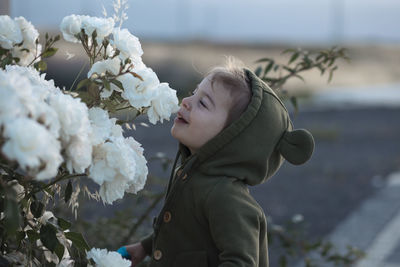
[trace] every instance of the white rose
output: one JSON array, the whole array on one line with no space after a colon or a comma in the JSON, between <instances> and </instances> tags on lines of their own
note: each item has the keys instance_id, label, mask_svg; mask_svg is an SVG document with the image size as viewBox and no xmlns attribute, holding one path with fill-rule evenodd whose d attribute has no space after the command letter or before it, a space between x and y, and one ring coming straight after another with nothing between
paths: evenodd
<instances>
[{"instance_id":1,"label":"white rose","mask_svg":"<svg viewBox=\"0 0 400 267\"><path fill-rule=\"evenodd\" d=\"M66 163L68 171L72 174L74 170L77 173L84 173L86 168L88 168L92 162L92 147L91 142L86 133L81 135L74 136L69 143L66 148Z\"/></svg>"},{"instance_id":2,"label":"white rose","mask_svg":"<svg viewBox=\"0 0 400 267\"><path fill-rule=\"evenodd\" d=\"M89 123L87 106L78 99L71 97L73 96L62 94L64 93L59 93L50 96L49 101L50 106L57 112L61 126L61 136L64 141L68 143L72 136L79 135L85 132L89 133L88 126Z\"/></svg>"},{"instance_id":3,"label":"white rose","mask_svg":"<svg viewBox=\"0 0 400 267\"><path fill-rule=\"evenodd\" d=\"M109 119L109 115L108 115L107 111L97 107L92 107L94 108L89 109L89 118L91 123L92 131L92 135L91 140L93 145L97 145L102 143L108 139L112 134L116 119Z\"/></svg>"},{"instance_id":4,"label":"white rose","mask_svg":"<svg viewBox=\"0 0 400 267\"><path fill-rule=\"evenodd\" d=\"M121 126L117 124L114 124L111 130L111 137L118 138L122 138L123 136L123 130Z\"/></svg>"},{"instance_id":5,"label":"white rose","mask_svg":"<svg viewBox=\"0 0 400 267\"><path fill-rule=\"evenodd\" d=\"M60 124L61 125L60 134L63 147L66 151L66 156L67 168L71 174L75 170L75 172L82 173L91 164L92 146L92 142L90 139L92 128L91 130L87 106L79 100L60 92L60 93L49 96L49 104L56 112L59 118Z\"/></svg>"},{"instance_id":6,"label":"white rose","mask_svg":"<svg viewBox=\"0 0 400 267\"><path fill-rule=\"evenodd\" d=\"M19 116L23 116L27 114L26 108L23 104L20 99L23 98L30 99L31 95L31 85L26 77L21 76L16 73L7 73L6 71L0 70L0 125L3 124L9 120L13 120ZM23 88L24 90L17 91L16 88Z\"/></svg>"},{"instance_id":7,"label":"white rose","mask_svg":"<svg viewBox=\"0 0 400 267\"><path fill-rule=\"evenodd\" d=\"M102 184L99 191L99 194L104 203L112 204L115 200L121 199L124 197L125 191L127 191L129 187L128 181L127 181L125 177L119 174L117 174L117 175L113 177L113 180L109 182L107 181Z\"/></svg>"},{"instance_id":8,"label":"white rose","mask_svg":"<svg viewBox=\"0 0 400 267\"><path fill-rule=\"evenodd\" d=\"M140 143L138 143L133 137L129 137L125 139L125 142L134 150L135 154L136 171L135 174L134 179L129 182L129 188L125 191L132 193L136 193L144 188L147 178L148 173L147 162L143 154L143 148L142 148Z\"/></svg>"},{"instance_id":9,"label":"white rose","mask_svg":"<svg viewBox=\"0 0 400 267\"><path fill-rule=\"evenodd\" d=\"M85 31L86 35L87 34L90 38L95 30L97 34L97 36L96 40L98 44L101 44L104 38L111 34L112 31L115 23L113 18L106 18L92 17L86 16L82 18L82 27Z\"/></svg>"},{"instance_id":10,"label":"white rose","mask_svg":"<svg viewBox=\"0 0 400 267\"><path fill-rule=\"evenodd\" d=\"M150 106L151 101L154 97L155 92L155 88L159 85L159 81L157 76L151 68L145 68L134 71L143 79L143 81L129 73L118 77L117 79L122 83L124 90L121 95L124 99L128 100L133 107L138 108Z\"/></svg>"},{"instance_id":11,"label":"white rose","mask_svg":"<svg viewBox=\"0 0 400 267\"><path fill-rule=\"evenodd\" d=\"M22 33L23 39L23 43L21 47L15 47L12 51L12 56L20 59L18 65L24 66L28 66L29 64L34 63L40 61L40 57L36 59L34 58L42 52L42 45L40 44L36 45L36 41L39 37L39 33L32 24L23 17L19 17L14 19L20 28ZM26 51L26 49L29 50L30 51Z\"/></svg>"},{"instance_id":12,"label":"white rose","mask_svg":"<svg viewBox=\"0 0 400 267\"><path fill-rule=\"evenodd\" d=\"M105 249L101 249L93 248L88 252L87 253L87 259L93 259L96 264L97 267L130 267L131 265L131 261L122 258L122 256L117 252L111 251L113 252L109 252Z\"/></svg>"},{"instance_id":13,"label":"white rose","mask_svg":"<svg viewBox=\"0 0 400 267\"><path fill-rule=\"evenodd\" d=\"M101 76L105 75L107 71L108 72L114 75L118 75L120 71L121 63L120 59L118 57L114 57L116 58L99 61L94 64L88 73L87 77L89 78L95 73L100 76ZM113 91L117 91L121 92L122 90L117 86L111 83L110 86L110 90L109 90L105 88L101 91L101 96L102 98L106 98L110 97Z\"/></svg>"},{"instance_id":14,"label":"white rose","mask_svg":"<svg viewBox=\"0 0 400 267\"><path fill-rule=\"evenodd\" d=\"M60 89L56 87L53 80L45 80L45 73L41 74L35 69L32 67L25 67L13 65L6 66L6 70L9 75L14 74L20 77L24 77L28 79L31 85L32 89L32 93L36 99L37 98L43 100L47 99L50 94L55 94L60 92ZM22 91L26 91L27 89L23 87L20 88L16 86L15 87L18 92Z\"/></svg>"},{"instance_id":15,"label":"white rose","mask_svg":"<svg viewBox=\"0 0 400 267\"><path fill-rule=\"evenodd\" d=\"M151 105L147 113L149 120L154 125L159 119L163 123L163 119L169 120L171 114L177 112L179 109L179 103L178 99L176 95L176 90L171 89L167 83L161 83L156 90L155 98L151 100Z\"/></svg>"},{"instance_id":16,"label":"white rose","mask_svg":"<svg viewBox=\"0 0 400 267\"><path fill-rule=\"evenodd\" d=\"M44 125L51 133L54 137L58 138L59 134L60 126L57 113L50 107L46 101L48 95L57 91L53 84L49 82L42 82L42 78L36 70L29 68L17 66L7 66L5 72L0 70L0 123L18 117L29 117Z\"/></svg>"},{"instance_id":17,"label":"white rose","mask_svg":"<svg viewBox=\"0 0 400 267\"><path fill-rule=\"evenodd\" d=\"M106 71L114 75L118 75L120 70L120 64L121 62L119 58L114 58L112 59L108 59L95 62L92 67L89 71L87 75L89 79L93 73L96 73L101 76L101 75L105 75Z\"/></svg>"},{"instance_id":18,"label":"white rose","mask_svg":"<svg viewBox=\"0 0 400 267\"><path fill-rule=\"evenodd\" d=\"M72 15L64 17L60 25L60 29L62 33L65 40L71 42L77 43L80 42L75 36L77 34L81 32L82 22L82 16Z\"/></svg>"},{"instance_id":19,"label":"white rose","mask_svg":"<svg viewBox=\"0 0 400 267\"><path fill-rule=\"evenodd\" d=\"M33 48L15 47L12 51L12 56L20 59L17 64L21 66L27 66L34 63L38 62L42 59L39 57L36 58L36 56L41 54L42 50L42 45L38 43L37 47ZM28 49L30 51L22 50L24 49Z\"/></svg>"},{"instance_id":20,"label":"white rose","mask_svg":"<svg viewBox=\"0 0 400 267\"><path fill-rule=\"evenodd\" d=\"M57 176L58 169L63 160L60 154L61 147L57 139L48 132L45 127L44 127L35 121L27 118L19 118L15 120L10 121L5 125L4 134L6 141L2 148L4 155L11 160L16 160L22 169L29 172L31 175L35 175L37 179L42 180L51 178Z\"/></svg>"},{"instance_id":21,"label":"white rose","mask_svg":"<svg viewBox=\"0 0 400 267\"><path fill-rule=\"evenodd\" d=\"M108 181L112 181L117 174L117 171L109 166L105 158L98 158L100 159L95 159L95 160L91 166L89 171L90 173L90 177L98 184L102 186L104 182ZM100 151L98 150L103 148L99 147L94 149L94 153L95 157L98 157L100 152L106 152L104 151L98 152Z\"/></svg>"},{"instance_id":22,"label":"white rose","mask_svg":"<svg viewBox=\"0 0 400 267\"><path fill-rule=\"evenodd\" d=\"M40 54L42 50L42 46L40 44L36 45L36 40L38 39L39 35L38 31L34 27L34 26L23 17L14 18L21 30L23 37L23 45L20 47L14 47L12 51L12 56L20 59L18 65L24 66L28 66L29 64L34 63L40 61L40 57L34 61L35 57ZM26 51L26 49L29 50L30 51Z\"/></svg>"},{"instance_id":23,"label":"white rose","mask_svg":"<svg viewBox=\"0 0 400 267\"><path fill-rule=\"evenodd\" d=\"M124 60L127 58L139 58L143 55L143 51L141 47L141 45L138 38L130 33L129 30L125 29L115 28L113 31L113 44L121 53L120 52L120 57Z\"/></svg>"},{"instance_id":24,"label":"white rose","mask_svg":"<svg viewBox=\"0 0 400 267\"><path fill-rule=\"evenodd\" d=\"M34 26L23 17L16 17L15 20L19 26L21 30L23 38L23 46L26 48L34 48L36 45L36 40L38 39L39 35L38 31L36 30Z\"/></svg>"},{"instance_id":25,"label":"white rose","mask_svg":"<svg viewBox=\"0 0 400 267\"><path fill-rule=\"evenodd\" d=\"M122 137L118 138L111 138L108 142L95 146L93 153L93 162L89 170L89 177L101 186L99 193L103 201L110 204L117 199L122 198L125 192L134 180L136 173L136 153L126 140Z\"/></svg>"},{"instance_id":26,"label":"white rose","mask_svg":"<svg viewBox=\"0 0 400 267\"><path fill-rule=\"evenodd\" d=\"M0 46L4 48L5 49L11 49L16 44L20 44L23 40L23 36L21 31L17 23L7 15L3 15L1 16L0 17Z\"/></svg>"}]
</instances>

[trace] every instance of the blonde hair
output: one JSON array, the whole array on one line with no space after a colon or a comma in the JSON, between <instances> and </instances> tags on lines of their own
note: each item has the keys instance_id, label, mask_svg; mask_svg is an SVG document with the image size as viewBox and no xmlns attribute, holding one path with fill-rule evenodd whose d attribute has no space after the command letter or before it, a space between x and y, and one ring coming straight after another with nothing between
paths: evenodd
<instances>
[{"instance_id":1,"label":"blonde hair","mask_svg":"<svg viewBox=\"0 0 400 267\"><path fill-rule=\"evenodd\" d=\"M206 76L210 75L211 79L211 84L212 88L215 82L219 82L230 94L232 100L230 106L227 120L225 124L224 128L231 124L235 120L239 118L241 114L245 111L250 101L252 95L250 82L244 70L244 64L240 61L231 56L228 56L224 65L212 68L207 74Z\"/></svg>"}]
</instances>

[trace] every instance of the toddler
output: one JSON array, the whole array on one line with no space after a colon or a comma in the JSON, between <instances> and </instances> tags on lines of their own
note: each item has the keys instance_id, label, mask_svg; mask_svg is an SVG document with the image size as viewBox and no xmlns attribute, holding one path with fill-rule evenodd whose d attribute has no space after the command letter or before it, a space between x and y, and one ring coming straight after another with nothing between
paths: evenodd
<instances>
[{"instance_id":1,"label":"toddler","mask_svg":"<svg viewBox=\"0 0 400 267\"><path fill-rule=\"evenodd\" d=\"M311 156L314 146L313 136L307 131L302 129L294 130L286 108L282 102L272 90L250 70L230 64L212 69L205 77L190 96L183 99L171 131L172 136L179 141L179 149L175 160L166 194L164 206L153 224L153 233L139 242L125 247L130 256L133 267L142 261L147 254L151 257L149 266L176 267L226 267L231 266L268 267L267 223L263 210L249 193L248 187L263 183L278 170L284 159L296 165L306 162Z\"/></svg>"}]
</instances>

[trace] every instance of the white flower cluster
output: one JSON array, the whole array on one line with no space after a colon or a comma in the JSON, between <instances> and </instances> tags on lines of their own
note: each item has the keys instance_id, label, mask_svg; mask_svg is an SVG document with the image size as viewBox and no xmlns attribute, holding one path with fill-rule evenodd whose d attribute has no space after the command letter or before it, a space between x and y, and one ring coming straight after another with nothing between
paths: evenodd
<instances>
[{"instance_id":1,"label":"white flower cluster","mask_svg":"<svg viewBox=\"0 0 400 267\"><path fill-rule=\"evenodd\" d=\"M0 70L0 126L2 130L1 136L6 139L0 151L9 159L17 161L21 169L40 180L52 178L57 175L58 169L63 160L61 153L61 144L59 140L60 123L57 112L49 106L48 97L56 92L54 85L44 81L44 75L40 76L35 70L17 66L8 66L5 71Z\"/></svg>"},{"instance_id":2,"label":"white flower cluster","mask_svg":"<svg viewBox=\"0 0 400 267\"><path fill-rule=\"evenodd\" d=\"M122 198L125 192L136 193L144 187L148 173L147 162L143 155L143 149L140 144L131 137L127 138L123 138L121 126L115 124L116 119L109 119L107 112L99 108L93 108L89 110L89 116L93 130L94 128L92 139L94 147L93 154L93 161L89 171L89 176L97 183L101 186L99 193L104 202L111 203L117 199Z\"/></svg>"},{"instance_id":3,"label":"white flower cluster","mask_svg":"<svg viewBox=\"0 0 400 267\"><path fill-rule=\"evenodd\" d=\"M125 192L131 192L135 193L143 188L145 183L148 172L142 148L132 137L124 138L122 132L122 128L116 124L116 119L110 119L106 111L99 108L88 109L80 100L62 92L59 88L55 87L54 82L45 80L45 74L40 75L34 68L15 66L7 66L5 70L0 70L0 137L4 142L1 147L1 153L9 160L17 162L19 167L28 174L39 180L51 179L57 175L59 166L65 161L69 173L84 173L88 171L90 177L101 186L100 194L104 202L111 203L117 199L122 198Z\"/></svg>"},{"instance_id":4,"label":"white flower cluster","mask_svg":"<svg viewBox=\"0 0 400 267\"><path fill-rule=\"evenodd\" d=\"M112 28L115 22L110 18L100 18L84 16L71 15L64 18L60 27L64 37L67 41L76 42L80 41L74 36L83 29L88 35L90 31L86 25L91 25L90 30L96 29L97 33L97 38L107 38L106 59L97 62L93 65L88 73L87 77L94 80L105 77L108 75L122 84L123 90L111 82L110 89L104 88L100 94L102 98L109 98L115 90L135 109L148 108L147 114L150 122L154 124L158 121L169 120L171 114L177 112L179 108L176 94L176 90L171 89L167 83L161 83L153 70L145 65L142 60L143 51L138 38L130 33L128 29ZM97 44L103 43L101 39L98 39Z\"/></svg>"},{"instance_id":5,"label":"white flower cluster","mask_svg":"<svg viewBox=\"0 0 400 267\"><path fill-rule=\"evenodd\" d=\"M122 258L122 256L117 252L112 251L108 252L107 249L103 249L93 248L88 252L87 253L87 259L93 259L96 264L97 267L130 267L131 265L131 261Z\"/></svg>"},{"instance_id":6,"label":"white flower cluster","mask_svg":"<svg viewBox=\"0 0 400 267\"><path fill-rule=\"evenodd\" d=\"M40 61L40 58L35 59L36 56L41 54L42 48L40 44L36 44L39 34L35 27L23 17L18 17L13 19L6 15L0 15L0 47L7 50L11 50L12 56L16 58L19 58L18 65L25 66L29 65L30 63Z\"/></svg>"},{"instance_id":7,"label":"white flower cluster","mask_svg":"<svg viewBox=\"0 0 400 267\"><path fill-rule=\"evenodd\" d=\"M54 82L45 80L45 74L40 75L35 69L17 66L7 66L5 71L0 70L0 124L4 129L2 135L6 140L1 150L8 159L17 161L24 171L40 180L52 178L57 175L59 166L65 160L70 173L76 172L81 173L91 164L92 154L92 147L90 138L91 132L87 107L79 100L63 93L59 88L55 87Z\"/></svg>"},{"instance_id":8,"label":"white flower cluster","mask_svg":"<svg viewBox=\"0 0 400 267\"><path fill-rule=\"evenodd\" d=\"M114 27L115 21L111 18L104 18L92 17L84 15L71 15L63 18L61 23L60 28L63 34L64 39L71 42L79 43L81 41L75 37L83 30L87 34L90 39L94 31L96 31L97 35L96 39L97 43L101 44L103 39L111 33Z\"/></svg>"}]
</instances>

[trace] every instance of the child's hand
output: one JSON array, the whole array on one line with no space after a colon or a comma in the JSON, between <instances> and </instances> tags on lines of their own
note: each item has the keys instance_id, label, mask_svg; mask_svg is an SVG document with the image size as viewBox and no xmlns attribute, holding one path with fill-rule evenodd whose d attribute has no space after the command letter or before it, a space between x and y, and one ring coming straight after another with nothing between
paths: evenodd
<instances>
[{"instance_id":1,"label":"child's hand","mask_svg":"<svg viewBox=\"0 0 400 267\"><path fill-rule=\"evenodd\" d=\"M127 251L131 257L131 263L132 261L131 267L135 267L138 264L143 261L143 260L146 256L146 253L141 243L139 242L126 246L125 246Z\"/></svg>"}]
</instances>

